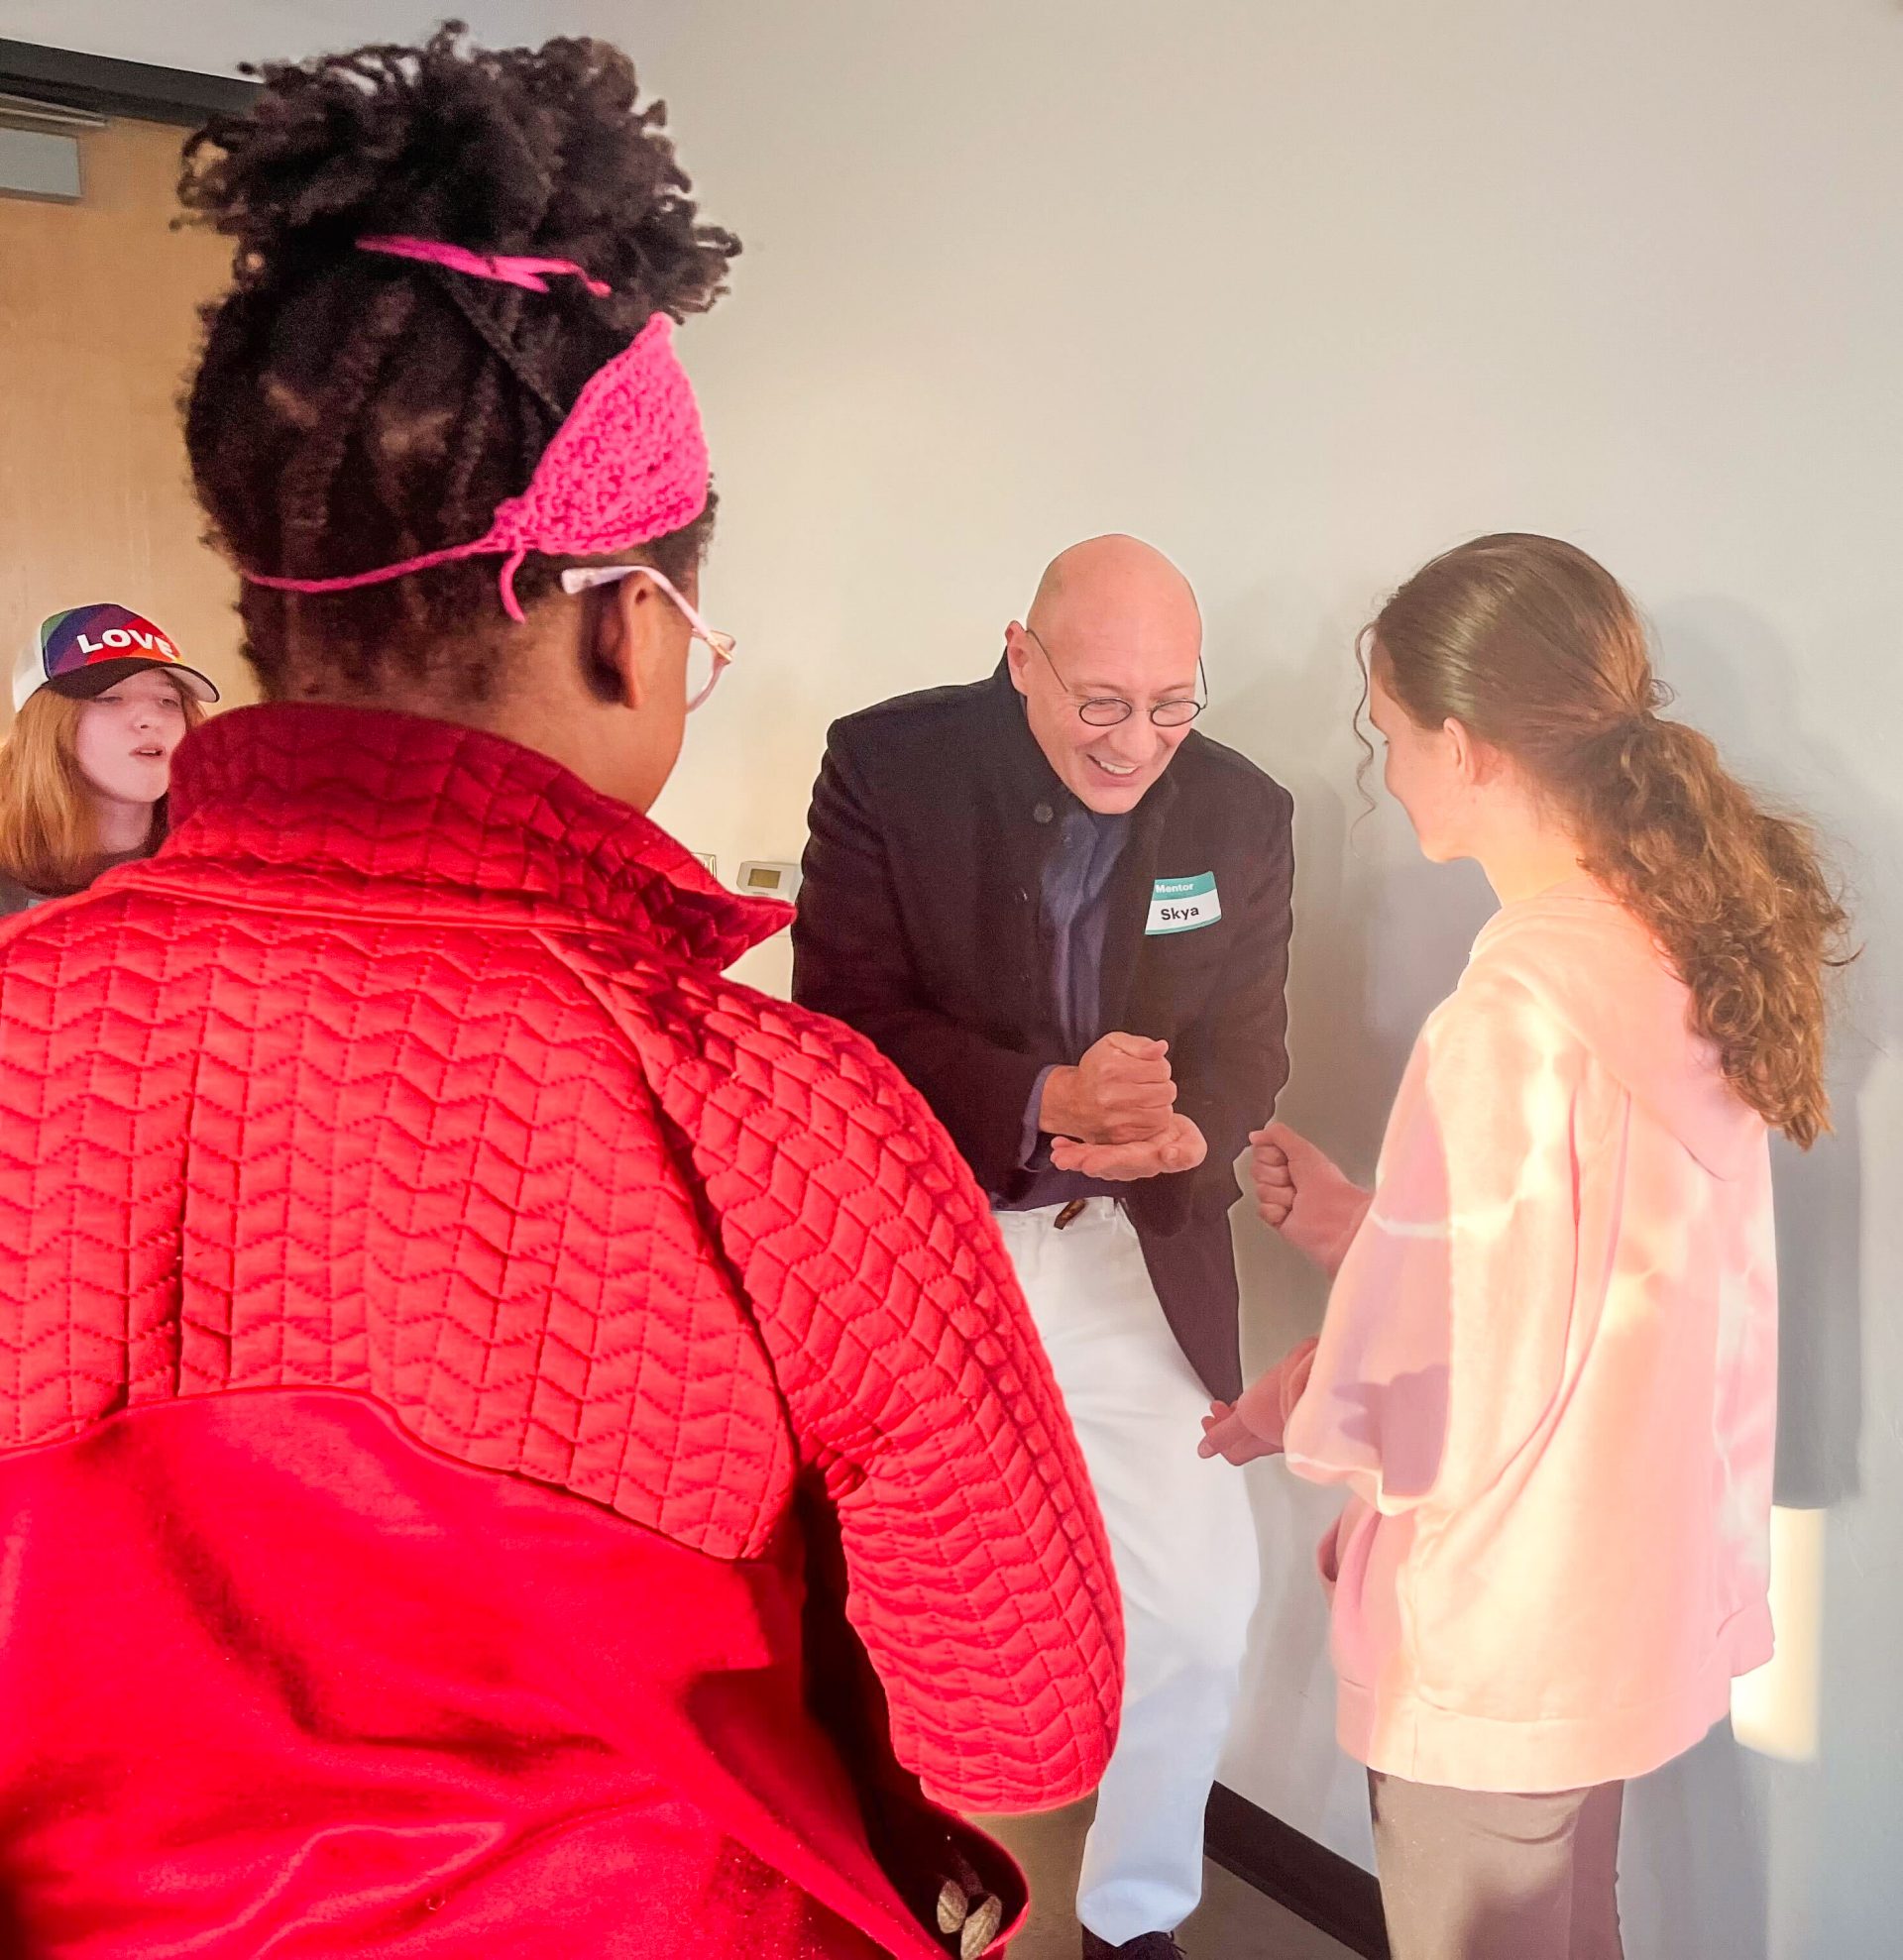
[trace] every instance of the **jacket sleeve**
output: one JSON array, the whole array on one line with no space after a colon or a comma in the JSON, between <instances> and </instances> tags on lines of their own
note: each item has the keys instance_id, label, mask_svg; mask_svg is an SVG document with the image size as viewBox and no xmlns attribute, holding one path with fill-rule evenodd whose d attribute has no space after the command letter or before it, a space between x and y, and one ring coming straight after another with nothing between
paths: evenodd
<instances>
[{"instance_id":1,"label":"jacket sleeve","mask_svg":"<svg viewBox=\"0 0 1903 1960\"><path fill-rule=\"evenodd\" d=\"M1024 1131L1031 1098L1045 1069L1075 1057L1023 1052L999 1045L933 1007L921 988L898 906L893 872L865 775L840 727L831 733L810 810L809 834L793 935L793 996L801 1005L844 1022L869 1039L923 1096L951 1135L983 1190L1004 1192L1023 1165Z\"/></svg>"},{"instance_id":2,"label":"jacket sleeve","mask_svg":"<svg viewBox=\"0 0 1903 1960\"><path fill-rule=\"evenodd\" d=\"M1492 1484L1553 1409L1564 1380L1578 1250L1574 1111L1585 1053L1523 988L1507 979L1470 980L1429 1022L1412 1057L1390 1124L1373 1203L1336 1278L1310 1374L1286 1422L1285 1443L1290 1470L1313 1481L1344 1484L1382 1512L1458 1508Z\"/></svg>"},{"instance_id":3,"label":"jacket sleeve","mask_svg":"<svg viewBox=\"0 0 1903 1960\"><path fill-rule=\"evenodd\" d=\"M1290 797L1278 785L1266 785L1272 796L1253 878L1233 915L1225 898L1225 919L1233 917L1239 926L1225 969L1225 980L1193 1023L1178 1031L1171 1058L1177 1087L1177 1111L1196 1123L1207 1143L1207 1156L1196 1170L1157 1179L1144 1221L1165 1234L1181 1228L1199 1199L1227 1209L1238 1193L1232 1169L1252 1131L1270 1122L1288 1074L1287 989L1292 922L1293 861Z\"/></svg>"},{"instance_id":4,"label":"jacket sleeve","mask_svg":"<svg viewBox=\"0 0 1903 1960\"><path fill-rule=\"evenodd\" d=\"M758 1051L697 1098L691 1145L722 1245L750 1302L808 1469L821 1479L838 1517L847 1581L847 1611L886 1691L894 1750L936 1799L959 1811L1037 1808L1080 1797L1099 1781L1115 1734L1121 1684L1121 1614L1107 1545L1079 1452L986 1204L943 1130L895 1071L848 1031L794 1010L773 1010L786 1024L764 1075Z\"/></svg>"}]
</instances>

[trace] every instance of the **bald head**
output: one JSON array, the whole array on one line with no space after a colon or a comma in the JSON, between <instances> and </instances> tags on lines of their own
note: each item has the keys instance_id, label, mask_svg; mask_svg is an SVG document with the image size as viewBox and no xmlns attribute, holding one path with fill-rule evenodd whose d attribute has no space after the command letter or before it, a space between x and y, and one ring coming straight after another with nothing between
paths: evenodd
<instances>
[{"instance_id":1,"label":"bald head","mask_svg":"<svg viewBox=\"0 0 1903 1960\"><path fill-rule=\"evenodd\" d=\"M1200 648L1201 622L1193 592L1183 574L1161 551L1137 538L1113 533L1080 542L1060 553L1044 570L1026 622L1048 643L1054 634L1066 640L1095 640L1110 636L1179 649L1187 638L1193 661Z\"/></svg>"},{"instance_id":2,"label":"bald head","mask_svg":"<svg viewBox=\"0 0 1903 1960\"><path fill-rule=\"evenodd\" d=\"M1109 815L1132 809L1165 770L1188 727L1169 711L1160 725L1153 711L1196 698L1202 625L1192 590L1180 571L1157 549L1128 535L1110 534L1072 545L1046 569L1024 625L1014 623L1006 638L1012 682L1024 699L1030 727L1058 776L1089 807ZM1121 720L1105 720L1101 710L1120 703L1130 710Z\"/></svg>"}]
</instances>

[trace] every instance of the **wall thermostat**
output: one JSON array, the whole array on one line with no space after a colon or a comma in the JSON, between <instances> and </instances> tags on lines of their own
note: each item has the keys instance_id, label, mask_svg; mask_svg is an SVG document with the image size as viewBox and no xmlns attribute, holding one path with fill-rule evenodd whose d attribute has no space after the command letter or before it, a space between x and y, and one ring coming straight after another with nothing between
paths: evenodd
<instances>
[{"instance_id":1,"label":"wall thermostat","mask_svg":"<svg viewBox=\"0 0 1903 1960\"><path fill-rule=\"evenodd\" d=\"M745 861L739 865L735 889L746 895L774 898L790 902L796 898L801 882L801 872L797 865L789 862Z\"/></svg>"}]
</instances>

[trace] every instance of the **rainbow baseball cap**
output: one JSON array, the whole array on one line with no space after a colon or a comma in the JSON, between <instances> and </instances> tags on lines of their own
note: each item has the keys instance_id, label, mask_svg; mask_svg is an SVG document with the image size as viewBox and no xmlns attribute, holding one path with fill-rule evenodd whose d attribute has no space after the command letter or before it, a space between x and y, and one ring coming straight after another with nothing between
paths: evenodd
<instances>
[{"instance_id":1,"label":"rainbow baseball cap","mask_svg":"<svg viewBox=\"0 0 1903 1960\"><path fill-rule=\"evenodd\" d=\"M185 664L171 639L143 615L119 604L98 601L48 616L16 662L13 680L13 701L16 711L44 686L74 699L90 699L135 672L159 667L174 674L184 688L202 702L216 703L220 694L208 677Z\"/></svg>"}]
</instances>

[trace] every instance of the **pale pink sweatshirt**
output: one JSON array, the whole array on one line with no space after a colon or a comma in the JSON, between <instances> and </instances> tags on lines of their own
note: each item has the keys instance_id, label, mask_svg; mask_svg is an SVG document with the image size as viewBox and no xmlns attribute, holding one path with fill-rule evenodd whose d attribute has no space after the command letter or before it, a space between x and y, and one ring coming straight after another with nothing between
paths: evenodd
<instances>
[{"instance_id":1,"label":"pale pink sweatshirt","mask_svg":"<svg viewBox=\"0 0 1903 1960\"><path fill-rule=\"evenodd\" d=\"M1372 1208L1339 1268L1318 1348L1299 1351L1246 1394L1240 1413L1264 1435L1281 1426L1291 1470L1354 1493L1320 1557L1331 1589L1341 1744L1370 1767L1413 1781L1480 1791L1548 1792L1647 1773L1695 1743L1728 1709L1731 1679L1769 1659L1768 1532L1775 1417L1776 1294L1767 1130L1729 1088L1688 1023L1688 994L1638 924L1586 880L1505 909L1483 929L1460 987L1423 1029L1390 1119Z\"/></svg>"}]
</instances>

